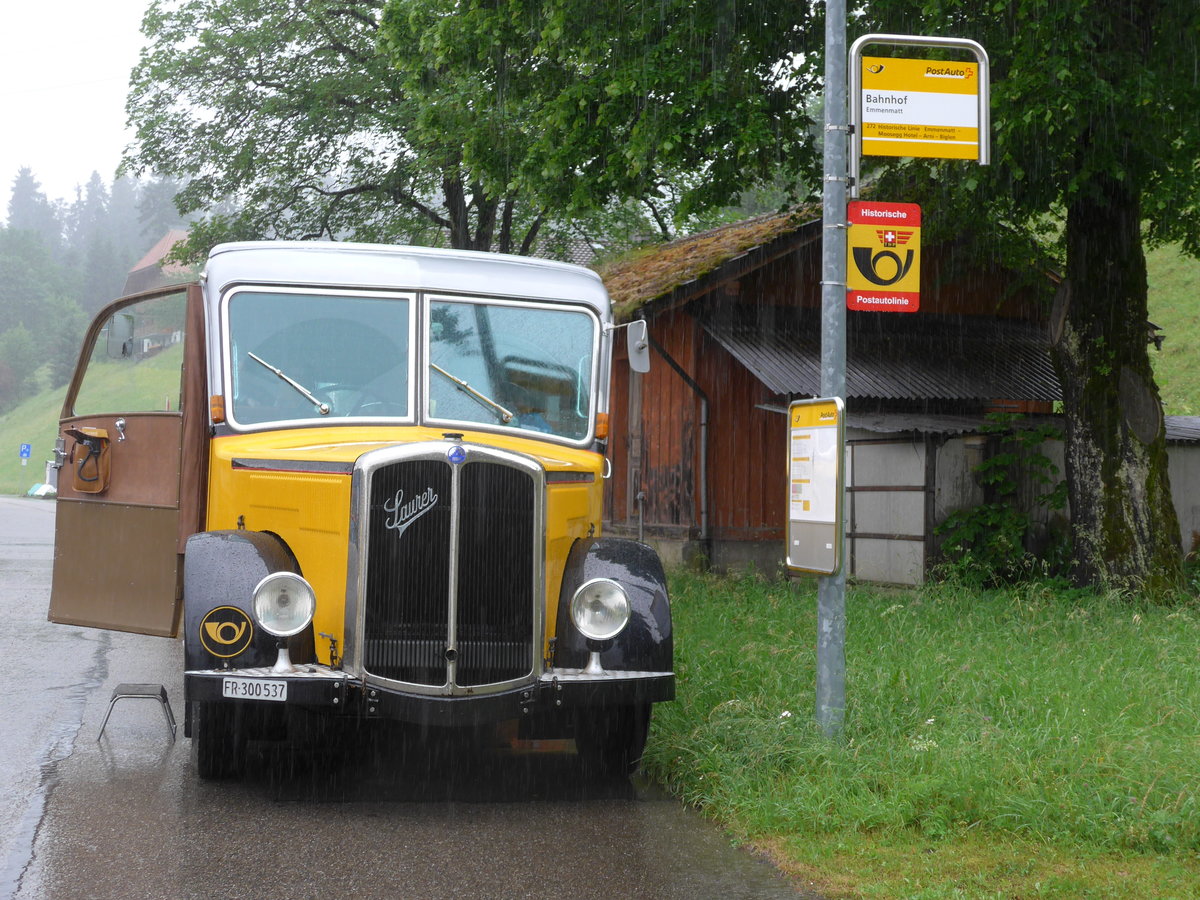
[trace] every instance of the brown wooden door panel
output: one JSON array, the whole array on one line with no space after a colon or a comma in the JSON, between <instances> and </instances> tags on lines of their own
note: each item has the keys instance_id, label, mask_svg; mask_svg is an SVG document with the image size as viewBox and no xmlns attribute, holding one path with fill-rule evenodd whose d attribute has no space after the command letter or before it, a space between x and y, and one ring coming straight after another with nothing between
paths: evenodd
<instances>
[{"instance_id":1,"label":"brown wooden door panel","mask_svg":"<svg viewBox=\"0 0 1200 900\"><path fill-rule=\"evenodd\" d=\"M178 413L130 413L122 415L99 415L76 417L62 421L59 434L65 437L69 461L74 456L75 463L67 462L60 474L59 497L73 499L92 498L98 502L119 503L177 508L179 500L180 456L182 416ZM82 453L71 453L75 439L69 434L85 427L102 429L107 433L110 459L109 484L102 493L92 494L76 491L68 467L79 464ZM125 440L120 440L116 419L123 419Z\"/></svg>"},{"instance_id":2,"label":"brown wooden door panel","mask_svg":"<svg viewBox=\"0 0 1200 900\"><path fill-rule=\"evenodd\" d=\"M171 637L177 635L179 614L176 546L177 509L136 506L59 498L56 519L56 536L50 621L60 623Z\"/></svg>"}]
</instances>

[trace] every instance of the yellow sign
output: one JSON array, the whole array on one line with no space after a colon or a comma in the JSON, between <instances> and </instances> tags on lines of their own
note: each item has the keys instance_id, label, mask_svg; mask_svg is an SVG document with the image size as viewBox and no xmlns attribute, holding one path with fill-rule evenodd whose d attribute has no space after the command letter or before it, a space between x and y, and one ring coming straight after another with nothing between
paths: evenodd
<instances>
[{"instance_id":1,"label":"yellow sign","mask_svg":"<svg viewBox=\"0 0 1200 900\"><path fill-rule=\"evenodd\" d=\"M788 451L788 515L786 561L790 571L831 574L839 570L841 553L844 435L844 405L840 397L793 401L789 408Z\"/></svg>"},{"instance_id":2,"label":"yellow sign","mask_svg":"<svg viewBox=\"0 0 1200 900\"><path fill-rule=\"evenodd\" d=\"M916 312L919 307L920 277L920 239L921 213L919 205L908 203L880 203L855 201L848 204L847 291L847 309L887 312Z\"/></svg>"},{"instance_id":3,"label":"yellow sign","mask_svg":"<svg viewBox=\"0 0 1200 900\"><path fill-rule=\"evenodd\" d=\"M791 425L792 429L825 426L835 426L839 424L840 408L833 400L827 400L822 403L812 402L805 404L793 404L790 409Z\"/></svg>"},{"instance_id":4,"label":"yellow sign","mask_svg":"<svg viewBox=\"0 0 1200 900\"><path fill-rule=\"evenodd\" d=\"M863 56L861 80L862 155L964 159L977 159L979 154L979 65L975 63Z\"/></svg>"}]
</instances>

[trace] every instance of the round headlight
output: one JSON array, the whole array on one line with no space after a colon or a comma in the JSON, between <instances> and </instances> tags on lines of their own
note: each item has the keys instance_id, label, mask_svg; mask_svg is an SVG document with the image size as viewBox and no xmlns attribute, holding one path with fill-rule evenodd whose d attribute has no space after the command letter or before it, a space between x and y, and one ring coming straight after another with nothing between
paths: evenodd
<instances>
[{"instance_id":1,"label":"round headlight","mask_svg":"<svg viewBox=\"0 0 1200 900\"><path fill-rule=\"evenodd\" d=\"M618 635L626 626L630 618L630 605L626 592L618 583L606 578L597 578L584 583L574 594L570 607L571 618L576 628L586 637L593 640L608 640Z\"/></svg>"},{"instance_id":2,"label":"round headlight","mask_svg":"<svg viewBox=\"0 0 1200 900\"><path fill-rule=\"evenodd\" d=\"M308 582L299 575L288 572L278 572L269 575L260 581L254 591L253 606L255 616L264 630L278 637L287 637L297 634L309 625L315 612L315 594Z\"/></svg>"}]
</instances>

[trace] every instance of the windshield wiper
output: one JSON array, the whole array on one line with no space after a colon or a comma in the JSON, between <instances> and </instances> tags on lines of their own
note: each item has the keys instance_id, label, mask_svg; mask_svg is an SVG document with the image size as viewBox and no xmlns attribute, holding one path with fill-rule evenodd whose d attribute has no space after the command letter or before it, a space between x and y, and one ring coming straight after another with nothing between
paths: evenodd
<instances>
[{"instance_id":1,"label":"windshield wiper","mask_svg":"<svg viewBox=\"0 0 1200 900\"><path fill-rule=\"evenodd\" d=\"M439 366L431 362L430 367L449 379L470 396L496 412L504 423L508 423L514 418L515 414L469 385L467 382L455 376Z\"/></svg>"},{"instance_id":2,"label":"windshield wiper","mask_svg":"<svg viewBox=\"0 0 1200 900\"><path fill-rule=\"evenodd\" d=\"M280 369L266 362L252 352L247 351L247 355L252 359L269 370L312 403L322 416L330 414L330 406L317 398L305 387L287 375Z\"/></svg>"}]
</instances>

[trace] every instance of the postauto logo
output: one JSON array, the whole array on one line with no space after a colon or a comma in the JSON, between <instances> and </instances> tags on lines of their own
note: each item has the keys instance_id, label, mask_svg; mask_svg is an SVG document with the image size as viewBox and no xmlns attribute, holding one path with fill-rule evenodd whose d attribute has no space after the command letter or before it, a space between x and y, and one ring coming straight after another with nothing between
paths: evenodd
<instances>
[{"instance_id":1,"label":"postauto logo","mask_svg":"<svg viewBox=\"0 0 1200 900\"><path fill-rule=\"evenodd\" d=\"M242 610L231 606L222 606L209 611L201 621L199 628L199 638L202 646L208 653L219 658L231 658L244 652L250 645L253 638L254 628L249 616Z\"/></svg>"}]
</instances>

